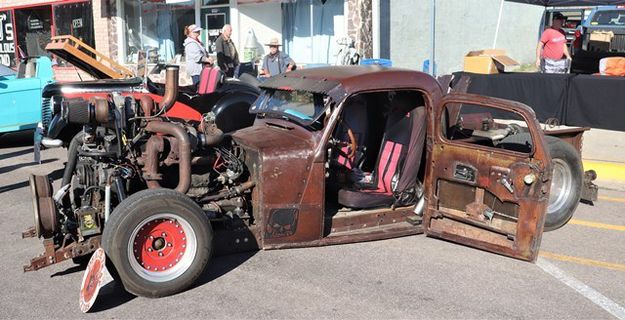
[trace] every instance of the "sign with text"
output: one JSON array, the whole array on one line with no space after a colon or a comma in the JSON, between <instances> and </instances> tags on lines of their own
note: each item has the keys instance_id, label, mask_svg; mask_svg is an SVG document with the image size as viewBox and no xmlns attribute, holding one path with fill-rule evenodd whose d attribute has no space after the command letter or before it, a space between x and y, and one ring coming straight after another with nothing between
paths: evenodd
<instances>
[{"instance_id":1,"label":"sign with text","mask_svg":"<svg viewBox=\"0 0 625 320\"><path fill-rule=\"evenodd\" d=\"M11 11L0 11L0 63L7 66L14 66L15 58L15 49L14 30L12 20Z\"/></svg>"},{"instance_id":2,"label":"sign with text","mask_svg":"<svg viewBox=\"0 0 625 320\"><path fill-rule=\"evenodd\" d=\"M72 27L75 29L83 27L83 20L82 18L78 18L73 20L72 21Z\"/></svg>"}]
</instances>

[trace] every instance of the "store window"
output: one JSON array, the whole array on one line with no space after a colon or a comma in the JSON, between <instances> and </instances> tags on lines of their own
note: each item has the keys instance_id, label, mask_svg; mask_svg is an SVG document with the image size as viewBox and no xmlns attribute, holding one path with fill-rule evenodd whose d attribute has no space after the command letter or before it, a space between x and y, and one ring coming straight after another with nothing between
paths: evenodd
<instances>
[{"instance_id":1,"label":"store window","mask_svg":"<svg viewBox=\"0 0 625 320\"><path fill-rule=\"evenodd\" d=\"M282 12L284 49L293 59L299 63L326 64L333 64L338 51L337 38L345 35L342 34L344 19L344 4L343 0L298 0L300 1L282 3Z\"/></svg>"},{"instance_id":2,"label":"store window","mask_svg":"<svg viewBox=\"0 0 625 320\"><path fill-rule=\"evenodd\" d=\"M15 35L13 26L12 19L11 11L0 11L0 64L11 67L15 67L15 51L14 40Z\"/></svg>"},{"instance_id":3,"label":"store window","mask_svg":"<svg viewBox=\"0 0 625 320\"><path fill-rule=\"evenodd\" d=\"M173 4L169 4L164 0L123 0L123 15L126 22L125 29L125 63L137 63L140 51L148 53L149 62L167 62L173 59L175 55L183 53L184 27L195 23L195 1L180 2Z\"/></svg>"},{"instance_id":4,"label":"store window","mask_svg":"<svg viewBox=\"0 0 625 320\"><path fill-rule=\"evenodd\" d=\"M56 35L71 35L77 38L83 42L93 46L94 42L94 34L93 23L92 6L90 2L85 2L81 3L75 3L59 5L54 6L54 17L55 21Z\"/></svg>"},{"instance_id":5,"label":"store window","mask_svg":"<svg viewBox=\"0 0 625 320\"><path fill-rule=\"evenodd\" d=\"M50 40L52 29L52 9L50 5L44 6L16 9L15 11L17 39L19 50L22 50L26 56L38 56L47 55L45 47Z\"/></svg>"},{"instance_id":6,"label":"store window","mask_svg":"<svg viewBox=\"0 0 625 320\"><path fill-rule=\"evenodd\" d=\"M28 56L51 56L45 49L52 35L71 35L81 40L89 46L94 47L94 35L92 5L90 0L70 3L53 3L41 6L21 7L14 9L10 8L0 11L0 63L15 68L19 57ZM60 65L65 63L59 58Z\"/></svg>"}]
</instances>

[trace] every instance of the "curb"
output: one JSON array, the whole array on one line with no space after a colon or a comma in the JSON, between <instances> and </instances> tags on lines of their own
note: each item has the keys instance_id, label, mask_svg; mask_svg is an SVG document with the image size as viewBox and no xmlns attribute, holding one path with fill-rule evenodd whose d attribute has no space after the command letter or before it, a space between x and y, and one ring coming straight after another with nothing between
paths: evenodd
<instances>
[{"instance_id":1,"label":"curb","mask_svg":"<svg viewBox=\"0 0 625 320\"><path fill-rule=\"evenodd\" d=\"M619 189L625 189L625 163L619 162L611 162L591 160L583 160L584 171L590 170L594 170L597 174L597 181L600 185L604 182L609 185L610 189L614 188Z\"/></svg>"}]
</instances>

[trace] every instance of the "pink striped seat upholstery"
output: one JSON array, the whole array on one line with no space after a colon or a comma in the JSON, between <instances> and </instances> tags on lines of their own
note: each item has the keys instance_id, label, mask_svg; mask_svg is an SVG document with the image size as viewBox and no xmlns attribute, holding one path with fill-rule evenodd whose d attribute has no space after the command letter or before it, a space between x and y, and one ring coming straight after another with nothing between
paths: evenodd
<instances>
[{"instance_id":1,"label":"pink striped seat upholstery","mask_svg":"<svg viewBox=\"0 0 625 320\"><path fill-rule=\"evenodd\" d=\"M403 110L398 108L390 113L386 124L384 136L375 168L372 174L372 184L340 189L338 195L338 202L344 206L354 208L369 208L389 206L395 203L396 199L403 190L398 190L397 186L401 179L402 175L406 175L416 182L416 178L423 149L426 122L424 107L418 107L407 113Z\"/></svg>"}]
</instances>

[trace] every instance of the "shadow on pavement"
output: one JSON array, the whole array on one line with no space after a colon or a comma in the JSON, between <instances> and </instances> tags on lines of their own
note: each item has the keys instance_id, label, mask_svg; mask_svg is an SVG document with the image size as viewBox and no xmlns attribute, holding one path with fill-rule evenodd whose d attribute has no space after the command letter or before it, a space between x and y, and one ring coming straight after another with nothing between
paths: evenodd
<instances>
[{"instance_id":1,"label":"shadow on pavement","mask_svg":"<svg viewBox=\"0 0 625 320\"><path fill-rule=\"evenodd\" d=\"M132 294L127 292L119 282L114 280L108 283L101 288L96 301L91 309L88 313L95 313L105 311L117 307L126 303L136 298L136 296Z\"/></svg>"},{"instance_id":2,"label":"shadow on pavement","mask_svg":"<svg viewBox=\"0 0 625 320\"><path fill-rule=\"evenodd\" d=\"M26 180L27 181L18 182L13 184L2 186L0 186L0 194L6 192L21 188L28 186L29 182ZM48 175L52 180L56 180L62 178L64 170L65 169L57 169Z\"/></svg>"},{"instance_id":3,"label":"shadow on pavement","mask_svg":"<svg viewBox=\"0 0 625 320\"><path fill-rule=\"evenodd\" d=\"M4 167L0 167L0 174L6 173L14 170L22 168L28 166L35 165L39 164L36 162L30 162L26 163L21 163L13 165L6 166ZM42 164L53 162L59 159L56 158L52 159L45 159L41 161L41 165Z\"/></svg>"},{"instance_id":4,"label":"shadow on pavement","mask_svg":"<svg viewBox=\"0 0 625 320\"><path fill-rule=\"evenodd\" d=\"M0 134L0 149L4 148L8 148L24 146L32 146L34 142L34 130L27 130L23 131Z\"/></svg>"},{"instance_id":5,"label":"shadow on pavement","mask_svg":"<svg viewBox=\"0 0 625 320\"><path fill-rule=\"evenodd\" d=\"M51 275L50 277L53 278L58 276L62 276L72 274L78 272L84 271L86 269L86 265L76 265L74 266L69 268L62 271L57 272Z\"/></svg>"},{"instance_id":6,"label":"shadow on pavement","mask_svg":"<svg viewBox=\"0 0 625 320\"><path fill-rule=\"evenodd\" d=\"M12 152L0 155L0 160L2 160L19 156L27 154L31 154L34 152L34 148L27 148L29 149L25 149Z\"/></svg>"},{"instance_id":7,"label":"shadow on pavement","mask_svg":"<svg viewBox=\"0 0 625 320\"><path fill-rule=\"evenodd\" d=\"M257 253L259 251L252 251L248 252L227 255L215 257L209 263L205 271L195 283L189 290L194 289L210 282L224 275L233 270L244 263Z\"/></svg>"}]
</instances>

